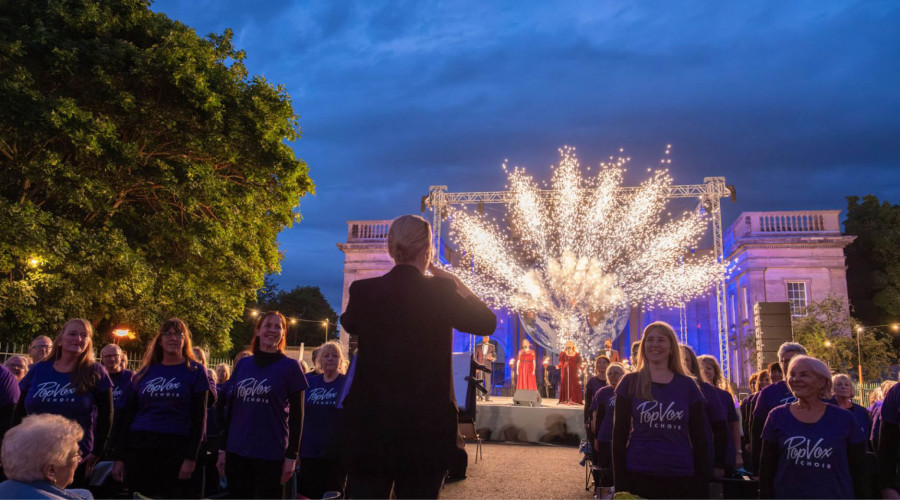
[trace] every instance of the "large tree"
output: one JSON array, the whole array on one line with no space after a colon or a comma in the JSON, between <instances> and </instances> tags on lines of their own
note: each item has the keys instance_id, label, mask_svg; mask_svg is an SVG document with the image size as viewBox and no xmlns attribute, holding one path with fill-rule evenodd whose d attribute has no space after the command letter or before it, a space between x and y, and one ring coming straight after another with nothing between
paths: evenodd
<instances>
[{"instance_id":1,"label":"large tree","mask_svg":"<svg viewBox=\"0 0 900 500\"><path fill-rule=\"evenodd\" d=\"M847 249L848 275L848 293L856 315L867 325L874 325L894 323L900 321L900 206L892 205L888 202L879 202L877 197L871 195L863 197L862 202L855 196L848 197L847 217L844 223L846 233L857 236L855 240Z\"/></svg>"},{"instance_id":2,"label":"large tree","mask_svg":"<svg viewBox=\"0 0 900 500\"><path fill-rule=\"evenodd\" d=\"M200 38L191 28L150 10L148 0L13 0L0 3L0 257L0 336L7 340L24 340L35 334L53 332L68 316L88 317L103 336L113 325L126 324L146 337L166 316L184 317L200 342L227 346L231 324L262 285L264 275L279 270L278 232L300 219L298 199L314 189L306 164L295 156L288 143L300 137L298 120L285 89L247 73L243 53L232 45L232 32Z\"/></svg>"}]
</instances>

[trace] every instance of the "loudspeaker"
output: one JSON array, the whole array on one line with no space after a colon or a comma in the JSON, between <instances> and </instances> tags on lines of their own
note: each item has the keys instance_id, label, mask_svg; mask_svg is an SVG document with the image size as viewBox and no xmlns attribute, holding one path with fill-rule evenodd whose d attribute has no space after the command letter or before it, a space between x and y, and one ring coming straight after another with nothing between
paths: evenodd
<instances>
[{"instance_id":1,"label":"loudspeaker","mask_svg":"<svg viewBox=\"0 0 900 500\"><path fill-rule=\"evenodd\" d=\"M541 406L541 397L538 391L536 390L517 389L513 397L514 405L537 407Z\"/></svg>"},{"instance_id":2,"label":"loudspeaker","mask_svg":"<svg viewBox=\"0 0 900 500\"><path fill-rule=\"evenodd\" d=\"M756 341L757 369L763 369L770 362L777 361L777 351L782 343L792 341L793 337L792 330L792 320L789 302L757 302L754 306L754 318Z\"/></svg>"}]
</instances>

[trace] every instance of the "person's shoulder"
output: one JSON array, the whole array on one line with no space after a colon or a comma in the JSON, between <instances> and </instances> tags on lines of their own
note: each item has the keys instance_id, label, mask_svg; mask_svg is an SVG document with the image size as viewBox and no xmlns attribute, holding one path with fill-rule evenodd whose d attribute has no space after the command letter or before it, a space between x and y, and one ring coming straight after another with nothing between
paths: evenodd
<instances>
[{"instance_id":1,"label":"person's shoulder","mask_svg":"<svg viewBox=\"0 0 900 500\"><path fill-rule=\"evenodd\" d=\"M790 410L792 403L783 403L785 404L780 404L771 409L769 413L770 420L773 416L777 418L783 418L788 415L791 415Z\"/></svg>"}]
</instances>

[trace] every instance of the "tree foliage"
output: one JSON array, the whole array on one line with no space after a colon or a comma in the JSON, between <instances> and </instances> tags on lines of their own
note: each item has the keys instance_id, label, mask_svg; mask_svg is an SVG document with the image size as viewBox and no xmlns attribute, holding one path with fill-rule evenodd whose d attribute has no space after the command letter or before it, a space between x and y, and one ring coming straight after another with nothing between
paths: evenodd
<instances>
[{"instance_id":1,"label":"tree foliage","mask_svg":"<svg viewBox=\"0 0 900 500\"><path fill-rule=\"evenodd\" d=\"M275 238L282 229L300 220L299 199L314 189L306 164L297 158L287 142L300 138L298 120L286 90L249 73L243 63L244 53L233 46L231 30L203 38L183 24L149 10L149 2L138 0L14 0L0 3L0 273L0 335L9 340L25 340L37 333L53 332L67 317L86 316L103 334L115 324L127 324L146 337L169 315L185 318L200 342L227 345L229 328L262 283L264 275L279 270L280 255Z\"/></svg>"},{"instance_id":2,"label":"tree foliage","mask_svg":"<svg viewBox=\"0 0 900 500\"><path fill-rule=\"evenodd\" d=\"M847 217L844 224L846 234L856 235L856 240L847 247L848 279L848 293L856 315L867 325L889 324L900 321L900 206L894 206L887 202L880 203L878 198L872 195L863 197L862 202L855 196L848 197Z\"/></svg>"},{"instance_id":3,"label":"tree foliage","mask_svg":"<svg viewBox=\"0 0 900 500\"><path fill-rule=\"evenodd\" d=\"M821 301L808 303L807 316L793 318L794 339L805 347L811 355L828 363L835 373L845 373L857 380L858 374L857 334L860 335L859 345L862 354L863 376L866 380L879 380L895 360L889 336L877 329L866 329L860 334L857 329L861 325L846 313L842 299L835 296L829 296Z\"/></svg>"}]
</instances>

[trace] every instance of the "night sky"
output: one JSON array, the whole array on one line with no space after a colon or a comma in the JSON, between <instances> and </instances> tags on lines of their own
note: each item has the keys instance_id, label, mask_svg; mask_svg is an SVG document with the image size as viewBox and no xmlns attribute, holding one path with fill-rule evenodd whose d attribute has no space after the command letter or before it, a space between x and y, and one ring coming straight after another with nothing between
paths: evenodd
<instances>
[{"instance_id":1,"label":"night sky","mask_svg":"<svg viewBox=\"0 0 900 500\"><path fill-rule=\"evenodd\" d=\"M293 147L308 164L318 194L301 200L302 223L280 234L283 270L276 280L285 291L299 285L319 285L334 308L340 308L343 256L334 244L346 240L347 220L389 219L405 213L419 213L419 201L430 185L447 184L451 192L503 190L502 161L525 167L538 178L547 178L562 145L574 146L583 165L595 166L622 148L633 158L629 172L636 184L672 144L671 173L677 184L699 184L705 176L722 176L737 188L738 202L723 201L725 228L744 210L846 209L845 195L871 195L900 204L900 2L782 2L618 2L462 2L348 2L337 0L255 2L227 0L185 1L156 1L151 8L192 27L201 35L233 28L236 48L246 50L248 70L288 89L304 135Z\"/></svg>"}]
</instances>

